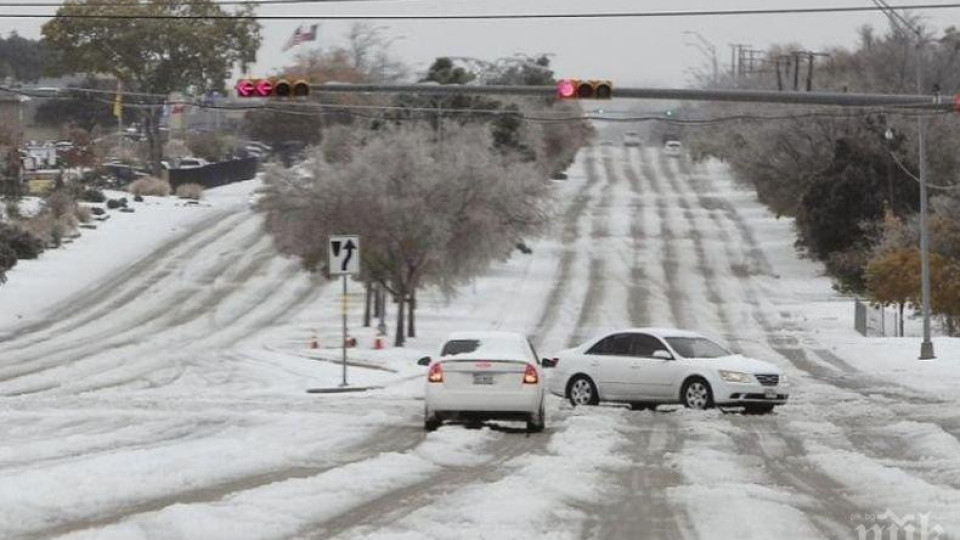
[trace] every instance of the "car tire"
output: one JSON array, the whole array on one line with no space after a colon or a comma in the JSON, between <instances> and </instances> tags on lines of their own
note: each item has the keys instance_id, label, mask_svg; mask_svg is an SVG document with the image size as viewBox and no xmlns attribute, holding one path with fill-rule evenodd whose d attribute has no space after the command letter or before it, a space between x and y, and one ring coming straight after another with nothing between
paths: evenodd
<instances>
[{"instance_id":1,"label":"car tire","mask_svg":"<svg viewBox=\"0 0 960 540\"><path fill-rule=\"evenodd\" d=\"M681 390L680 401L686 408L702 410L712 408L714 404L713 399L712 390L708 382L701 378L697 377L686 381Z\"/></svg>"},{"instance_id":2,"label":"car tire","mask_svg":"<svg viewBox=\"0 0 960 540\"><path fill-rule=\"evenodd\" d=\"M572 378L568 386L567 393L570 402L574 407L578 406L595 405L599 404L599 396L596 386L590 378L584 375L579 375Z\"/></svg>"},{"instance_id":3,"label":"car tire","mask_svg":"<svg viewBox=\"0 0 960 540\"><path fill-rule=\"evenodd\" d=\"M647 410L651 411L655 411L658 405L654 403L642 403L634 402L630 404L630 409L636 411L643 411Z\"/></svg>"},{"instance_id":4,"label":"car tire","mask_svg":"<svg viewBox=\"0 0 960 540\"><path fill-rule=\"evenodd\" d=\"M775 405L771 404L751 404L745 406L744 410L744 414L751 415L763 415L771 413L774 409Z\"/></svg>"},{"instance_id":5,"label":"car tire","mask_svg":"<svg viewBox=\"0 0 960 540\"><path fill-rule=\"evenodd\" d=\"M428 432L434 431L439 428L442 424L442 420L438 415L431 413L425 409L424 414L424 430Z\"/></svg>"},{"instance_id":6,"label":"car tire","mask_svg":"<svg viewBox=\"0 0 960 540\"><path fill-rule=\"evenodd\" d=\"M529 419L527 420L526 427L528 433L541 433L545 428L545 413L543 404L541 404L538 414L531 414Z\"/></svg>"}]
</instances>

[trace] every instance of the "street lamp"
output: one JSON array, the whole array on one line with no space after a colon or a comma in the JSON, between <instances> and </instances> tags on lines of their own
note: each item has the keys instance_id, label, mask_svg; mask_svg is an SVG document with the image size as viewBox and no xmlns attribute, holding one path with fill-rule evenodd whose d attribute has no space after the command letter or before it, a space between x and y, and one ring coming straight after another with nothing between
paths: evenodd
<instances>
[{"instance_id":1,"label":"street lamp","mask_svg":"<svg viewBox=\"0 0 960 540\"><path fill-rule=\"evenodd\" d=\"M921 286L923 318L923 336L919 358L921 360L935 359L934 347L931 338L931 313L930 298L931 294L929 250L928 209L927 182L926 144L926 116L921 112L918 116L918 157L920 188L920 214ZM901 15L894 10L885 0L873 0L893 24L898 27L903 26L912 32L917 37L916 50L916 77L917 91L922 94L923 90L924 58L924 51L925 39L921 29L917 28Z\"/></svg>"}]
</instances>

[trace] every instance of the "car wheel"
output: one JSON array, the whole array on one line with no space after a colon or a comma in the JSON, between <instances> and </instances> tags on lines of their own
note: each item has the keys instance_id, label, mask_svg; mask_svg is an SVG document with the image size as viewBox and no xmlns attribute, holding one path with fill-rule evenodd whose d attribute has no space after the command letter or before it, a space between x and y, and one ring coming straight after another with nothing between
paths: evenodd
<instances>
[{"instance_id":1,"label":"car wheel","mask_svg":"<svg viewBox=\"0 0 960 540\"><path fill-rule=\"evenodd\" d=\"M753 415L763 415L772 412L774 408L774 404L752 404L750 405L746 405L744 410L744 414Z\"/></svg>"},{"instance_id":2,"label":"car wheel","mask_svg":"<svg viewBox=\"0 0 960 540\"><path fill-rule=\"evenodd\" d=\"M569 386L567 393L570 401L573 406L595 405L599 404L599 396L595 385L588 377L581 375L573 378Z\"/></svg>"},{"instance_id":3,"label":"car wheel","mask_svg":"<svg viewBox=\"0 0 960 540\"><path fill-rule=\"evenodd\" d=\"M681 394L681 401L686 408L702 410L713 407L713 402L712 391L708 383L704 379L696 378L688 381L683 387Z\"/></svg>"},{"instance_id":4,"label":"car wheel","mask_svg":"<svg viewBox=\"0 0 960 540\"><path fill-rule=\"evenodd\" d=\"M439 416L431 413L425 409L424 414L424 430L428 432L434 431L442 425L442 421Z\"/></svg>"},{"instance_id":5,"label":"car wheel","mask_svg":"<svg viewBox=\"0 0 960 540\"><path fill-rule=\"evenodd\" d=\"M539 412L536 414L531 414L526 426L528 433L538 433L543 431L545 427L545 413L543 404L541 404Z\"/></svg>"},{"instance_id":6,"label":"car wheel","mask_svg":"<svg viewBox=\"0 0 960 540\"><path fill-rule=\"evenodd\" d=\"M655 411L657 407L657 404L645 403L639 403L635 402L630 404L630 409L636 411L642 411L646 410Z\"/></svg>"}]
</instances>

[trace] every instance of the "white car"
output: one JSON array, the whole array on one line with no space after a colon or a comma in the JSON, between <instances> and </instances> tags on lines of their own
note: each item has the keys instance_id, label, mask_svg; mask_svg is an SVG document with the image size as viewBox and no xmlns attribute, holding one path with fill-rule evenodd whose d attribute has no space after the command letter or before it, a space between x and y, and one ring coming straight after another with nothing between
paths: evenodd
<instances>
[{"instance_id":1,"label":"white car","mask_svg":"<svg viewBox=\"0 0 960 540\"><path fill-rule=\"evenodd\" d=\"M436 429L445 420L483 421L487 419L525 421L528 432L541 432L545 425L544 402L544 379L540 362L532 345L523 334L504 332L462 332L449 335L438 359L420 358L419 365L429 365L426 381L424 428L429 431Z\"/></svg>"},{"instance_id":2,"label":"white car","mask_svg":"<svg viewBox=\"0 0 960 540\"><path fill-rule=\"evenodd\" d=\"M680 403L689 408L702 409L718 406L723 407L743 406L748 413L762 414L772 411L775 406L786 403L789 393L785 374L774 365L730 352L720 345L698 333L674 329L634 328L611 333L592 340L578 347L560 352L556 358L544 361L544 366L556 369L549 377L550 392L569 399L574 406L596 404L601 401L629 403L634 409L651 409L660 404Z\"/></svg>"},{"instance_id":3,"label":"white car","mask_svg":"<svg viewBox=\"0 0 960 540\"><path fill-rule=\"evenodd\" d=\"M666 142L663 148L663 154L673 157L679 157L682 153L682 142L674 140L671 140Z\"/></svg>"}]
</instances>

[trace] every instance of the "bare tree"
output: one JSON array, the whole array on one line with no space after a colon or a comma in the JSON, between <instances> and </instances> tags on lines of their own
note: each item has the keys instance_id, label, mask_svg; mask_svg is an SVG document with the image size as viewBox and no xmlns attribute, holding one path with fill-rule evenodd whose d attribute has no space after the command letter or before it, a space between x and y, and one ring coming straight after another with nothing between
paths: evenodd
<instances>
[{"instance_id":1,"label":"bare tree","mask_svg":"<svg viewBox=\"0 0 960 540\"><path fill-rule=\"evenodd\" d=\"M508 256L519 237L538 233L548 222L549 187L533 164L508 162L493 150L488 132L480 126L450 126L439 145L429 127L421 125L386 127L370 135L347 162L328 163L322 150L315 151L308 163L296 169L272 169L266 174L267 189L260 206L266 213L266 223L281 249L301 257L306 267L317 270L324 263L326 237L332 234L355 233L363 237L363 267L367 277L389 292L397 303L395 345L403 346L406 336L406 318L415 313L409 304L419 288L433 285L452 295L459 286L486 270L491 262Z\"/></svg>"}]
</instances>

